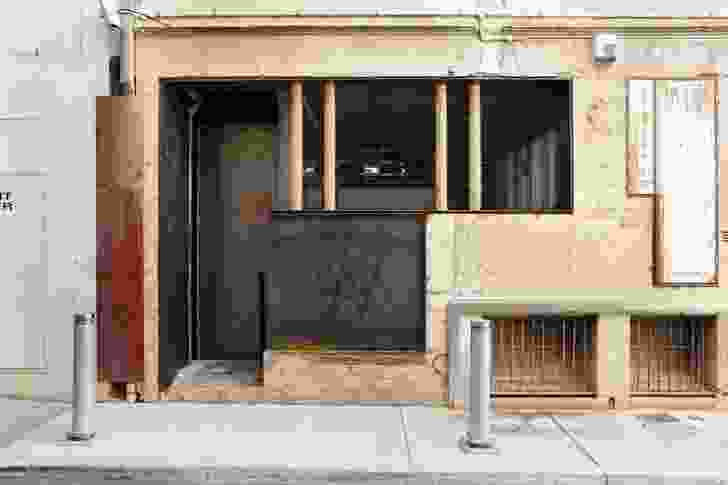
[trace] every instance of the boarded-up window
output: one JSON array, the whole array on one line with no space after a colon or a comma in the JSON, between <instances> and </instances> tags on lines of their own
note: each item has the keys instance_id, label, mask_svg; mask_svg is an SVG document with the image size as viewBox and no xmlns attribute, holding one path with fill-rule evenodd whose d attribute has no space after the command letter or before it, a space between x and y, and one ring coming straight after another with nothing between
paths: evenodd
<instances>
[{"instance_id":1,"label":"boarded-up window","mask_svg":"<svg viewBox=\"0 0 728 485\"><path fill-rule=\"evenodd\" d=\"M631 80L629 84L629 187L631 193L656 193L656 282L662 284L707 284L715 281L717 266L717 193L715 80Z\"/></svg>"},{"instance_id":2,"label":"boarded-up window","mask_svg":"<svg viewBox=\"0 0 728 485\"><path fill-rule=\"evenodd\" d=\"M714 81L698 80L694 81L656 81L656 107L657 159L656 182L661 204L657 224L661 250L658 283L709 283L714 280L717 270L717 181L715 141L715 111Z\"/></svg>"}]
</instances>

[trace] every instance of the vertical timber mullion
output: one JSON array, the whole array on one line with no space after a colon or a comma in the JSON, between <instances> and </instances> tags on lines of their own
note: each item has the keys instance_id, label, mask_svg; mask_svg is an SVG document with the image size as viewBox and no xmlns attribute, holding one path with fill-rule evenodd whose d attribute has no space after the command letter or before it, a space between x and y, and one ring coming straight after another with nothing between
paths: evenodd
<instances>
[{"instance_id":1,"label":"vertical timber mullion","mask_svg":"<svg viewBox=\"0 0 728 485\"><path fill-rule=\"evenodd\" d=\"M288 189L289 209L296 210L303 210L303 82L299 80L292 80L289 85L289 147L288 160L289 166Z\"/></svg>"},{"instance_id":2,"label":"vertical timber mullion","mask_svg":"<svg viewBox=\"0 0 728 485\"><path fill-rule=\"evenodd\" d=\"M335 210L336 206L336 112L335 89L335 81L331 80L324 80L322 87L322 102L323 124L322 149L322 193L323 209L328 210Z\"/></svg>"},{"instance_id":3,"label":"vertical timber mullion","mask_svg":"<svg viewBox=\"0 0 728 485\"><path fill-rule=\"evenodd\" d=\"M444 211L448 209L447 196L447 86L446 81L438 80L434 84L434 99L435 131L436 135L435 140L434 180L433 195L434 209Z\"/></svg>"}]
</instances>

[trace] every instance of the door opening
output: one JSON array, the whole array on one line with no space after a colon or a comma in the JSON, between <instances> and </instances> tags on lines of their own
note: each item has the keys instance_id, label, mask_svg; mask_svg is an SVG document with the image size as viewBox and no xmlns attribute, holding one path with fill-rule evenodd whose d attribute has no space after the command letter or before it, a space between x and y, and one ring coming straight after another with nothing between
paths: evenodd
<instances>
[{"instance_id":1,"label":"door opening","mask_svg":"<svg viewBox=\"0 0 728 485\"><path fill-rule=\"evenodd\" d=\"M255 91L244 85L166 82L161 85L160 99L160 384L255 384L258 369L262 366L266 319L265 304L265 256L270 224L262 224L245 216L254 213L260 198L271 199L279 152L277 132L278 105L275 86L256 86Z\"/></svg>"}]
</instances>

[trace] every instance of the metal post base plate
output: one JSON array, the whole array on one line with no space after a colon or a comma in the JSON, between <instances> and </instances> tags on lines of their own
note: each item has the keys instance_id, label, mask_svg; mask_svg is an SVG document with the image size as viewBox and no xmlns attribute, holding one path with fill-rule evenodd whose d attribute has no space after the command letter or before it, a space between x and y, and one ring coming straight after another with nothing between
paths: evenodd
<instances>
[{"instance_id":1,"label":"metal post base plate","mask_svg":"<svg viewBox=\"0 0 728 485\"><path fill-rule=\"evenodd\" d=\"M86 441L90 440L94 438L96 434L95 432L91 433L84 433L68 432L67 435L67 439L71 441Z\"/></svg>"},{"instance_id":2,"label":"metal post base plate","mask_svg":"<svg viewBox=\"0 0 728 485\"><path fill-rule=\"evenodd\" d=\"M495 445L494 440L491 439L486 445L473 444L466 433L459 438L458 443L459 447L464 453L473 454L481 454L496 455L501 454L499 450Z\"/></svg>"}]
</instances>

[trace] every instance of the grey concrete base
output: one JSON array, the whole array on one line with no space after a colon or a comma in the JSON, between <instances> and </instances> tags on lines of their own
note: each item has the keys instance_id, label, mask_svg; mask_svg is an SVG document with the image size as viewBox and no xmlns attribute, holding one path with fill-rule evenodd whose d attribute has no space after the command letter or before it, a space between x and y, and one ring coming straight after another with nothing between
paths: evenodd
<instances>
[{"instance_id":1,"label":"grey concrete base","mask_svg":"<svg viewBox=\"0 0 728 485\"><path fill-rule=\"evenodd\" d=\"M475 454L479 455L481 454L496 455L501 454L499 450L495 445L494 440L490 440L487 446L478 446L471 443L466 433L465 435L461 435L458 441L458 445L463 452L469 454Z\"/></svg>"},{"instance_id":2,"label":"grey concrete base","mask_svg":"<svg viewBox=\"0 0 728 485\"><path fill-rule=\"evenodd\" d=\"M193 362L178 372L173 381L173 385L184 384L235 384L252 385L256 384L256 376L257 362L244 360L201 360Z\"/></svg>"},{"instance_id":3,"label":"grey concrete base","mask_svg":"<svg viewBox=\"0 0 728 485\"><path fill-rule=\"evenodd\" d=\"M272 351L270 350L265 350L263 353L263 367L264 369L268 369L272 368L273 362Z\"/></svg>"}]
</instances>

